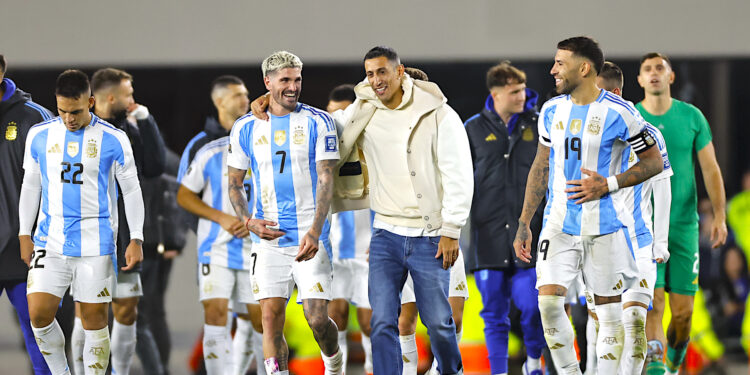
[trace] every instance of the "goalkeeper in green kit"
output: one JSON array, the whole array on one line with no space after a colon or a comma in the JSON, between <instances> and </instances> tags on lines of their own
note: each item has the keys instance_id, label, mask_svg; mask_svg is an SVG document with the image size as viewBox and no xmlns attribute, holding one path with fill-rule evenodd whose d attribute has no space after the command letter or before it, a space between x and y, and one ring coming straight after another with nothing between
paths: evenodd
<instances>
[{"instance_id":1,"label":"goalkeeper in green kit","mask_svg":"<svg viewBox=\"0 0 750 375\"><path fill-rule=\"evenodd\" d=\"M660 130L666 142L674 174L671 179L672 198L668 249L670 254L668 262L656 265L658 271L652 309L648 314L646 327L648 342L647 374L676 374L684 359L689 339L695 294L698 289L698 273L699 269L697 195L694 168L696 154L713 210L714 218L711 234L714 249L725 243L727 237L725 192L721 172L717 162L708 123L701 111L692 105L672 98L670 88L675 76L668 56L658 53L649 53L642 57L638 81L645 93L645 99L636 105L644 119ZM672 315L665 339L662 323L665 302L664 291L670 292L670 307ZM663 360L665 340L667 344L666 357L666 367Z\"/></svg>"}]
</instances>

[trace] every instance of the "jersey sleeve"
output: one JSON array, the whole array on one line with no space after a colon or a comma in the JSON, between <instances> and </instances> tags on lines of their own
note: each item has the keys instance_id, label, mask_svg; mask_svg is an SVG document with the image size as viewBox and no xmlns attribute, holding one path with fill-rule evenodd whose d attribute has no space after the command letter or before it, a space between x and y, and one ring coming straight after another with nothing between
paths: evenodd
<instances>
[{"instance_id":1,"label":"jersey sleeve","mask_svg":"<svg viewBox=\"0 0 750 375\"><path fill-rule=\"evenodd\" d=\"M199 193L204 189L206 181L205 168L207 159L207 152L198 151L194 159L187 169L181 181L181 184L194 193Z\"/></svg>"},{"instance_id":2,"label":"jersey sleeve","mask_svg":"<svg viewBox=\"0 0 750 375\"><path fill-rule=\"evenodd\" d=\"M36 137L39 133L36 129L31 129L27 134L25 145L25 149L23 157L23 168L28 171L30 170L39 169L39 165L38 154L34 146L34 144Z\"/></svg>"},{"instance_id":3,"label":"jersey sleeve","mask_svg":"<svg viewBox=\"0 0 750 375\"><path fill-rule=\"evenodd\" d=\"M697 134L694 141L694 147L696 151L699 151L709 144L712 140L712 134L707 120L703 114L698 108L692 107L694 111L694 123L697 128Z\"/></svg>"},{"instance_id":4,"label":"jersey sleeve","mask_svg":"<svg viewBox=\"0 0 750 375\"><path fill-rule=\"evenodd\" d=\"M250 164L252 153L252 127L254 120L248 120L244 117L236 121L230 133L230 144L228 149L227 166L242 170L247 170Z\"/></svg>"},{"instance_id":5,"label":"jersey sleeve","mask_svg":"<svg viewBox=\"0 0 750 375\"><path fill-rule=\"evenodd\" d=\"M126 135L123 133L116 136L116 137L120 146L119 152L115 159L115 175L118 180L131 178L135 176L137 178L137 170L131 145Z\"/></svg>"},{"instance_id":6,"label":"jersey sleeve","mask_svg":"<svg viewBox=\"0 0 750 375\"><path fill-rule=\"evenodd\" d=\"M654 138L646 128L648 124L630 102L623 104L623 108L620 113L622 128L621 138L629 143L636 154L639 154L654 146L656 142Z\"/></svg>"},{"instance_id":7,"label":"jersey sleeve","mask_svg":"<svg viewBox=\"0 0 750 375\"><path fill-rule=\"evenodd\" d=\"M337 160L340 158L338 144L339 142L335 124L330 115L324 113L314 118L317 124L317 137L315 147L315 162L325 160Z\"/></svg>"},{"instance_id":8,"label":"jersey sleeve","mask_svg":"<svg viewBox=\"0 0 750 375\"><path fill-rule=\"evenodd\" d=\"M646 128L655 140L661 156L663 164L663 170L658 174L651 179L658 180L671 177L673 175L673 171L669 159L666 146L666 143L661 132L655 127L648 123Z\"/></svg>"},{"instance_id":9,"label":"jersey sleeve","mask_svg":"<svg viewBox=\"0 0 750 375\"><path fill-rule=\"evenodd\" d=\"M543 145L547 147L552 147L550 132L551 123L554 113L554 107L550 107L546 105L542 109L541 114L538 118L538 124L539 142Z\"/></svg>"}]
</instances>

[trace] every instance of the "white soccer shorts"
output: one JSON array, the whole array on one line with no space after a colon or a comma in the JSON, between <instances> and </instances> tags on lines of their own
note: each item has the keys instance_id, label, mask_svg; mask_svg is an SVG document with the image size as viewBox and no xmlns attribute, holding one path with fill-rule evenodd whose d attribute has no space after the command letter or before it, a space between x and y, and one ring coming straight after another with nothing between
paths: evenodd
<instances>
[{"instance_id":1,"label":"white soccer shorts","mask_svg":"<svg viewBox=\"0 0 750 375\"><path fill-rule=\"evenodd\" d=\"M653 300L654 288L657 276L657 266L653 258L653 243L640 248L638 247L636 238L631 238L631 242L635 249L635 255L638 272L638 282L625 292L625 294L636 292L641 294L648 295L651 300Z\"/></svg>"},{"instance_id":2,"label":"white soccer shorts","mask_svg":"<svg viewBox=\"0 0 750 375\"><path fill-rule=\"evenodd\" d=\"M120 270L116 276L116 281L115 292L112 298L127 298L143 296L142 284L139 272L124 272Z\"/></svg>"},{"instance_id":3,"label":"white soccer shorts","mask_svg":"<svg viewBox=\"0 0 750 375\"><path fill-rule=\"evenodd\" d=\"M216 264L206 264L198 263L199 295L199 300L202 301L212 299L225 299L235 301L241 304L253 304L257 303L253 295L249 270L233 269Z\"/></svg>"},{"instance_id":4,"label":"white soccer shorts","mask_svg":"<svg viewBox=\"0 0 750 375\"><path fill-rule=\"evenodd\" d=\"M332 294L332 264L322 242L319 243L319 249L313 259L299 262L294 260L299 251L299 246L287 247L273 247L262 242L253 245L252 251L254 259L252 278L252 290L256 300L276 297L289 299L293 284L296 284L301 299L320 299L331 300Z\"/></svg>"},{"instance_id":5,"label":"white soccer shorts","mask_svg":"<svg viewBox=\"0 0 750 375\"><path fill-rule=\"evenodd\" d=\"M113 258L109 255L77 257L63 255L55 252L42 249L36 249L33 254L31 264L32 268L28 271L27 284L27 294L41 292L51 294L62 299L69 286L75 301L86 303L107 303L111 302L115 284L115 279Z\"/></svg>"},{"instance_id":6,"label":"white soccer shorts","mask_svg":"<svg viewBox=\"0 0 750 375\"><path fill-rule=\"evenodd\" d=\"M344 299L358 308L363 308L370 309L368 293L368 282L369 264L366 259L350 258L345 259L336 259L333 263L332 299Z\"/></svg>"},{"instance_id":7,"label":"white soccer shorts","mask_svg":"<svg viewBox=\"0 0 750 375\"><path fill-rule=\"evenodd\" d=\"M624 291L637 283L638 270L623 229L613 233L596 236L577 236L554 230L544 229L540 236L536 268L537 278L536 288L546 285L560 285L569 290L578 274L582 271L586 289L599 296L607 297L621 295Z\"/></svg>"},{"instance_id":8,"label":"white soccer shorts","mask_svg":"<svg viewBox=\"0 0 750 375\"><path fill-rule=\"evenodd\" d=\"M459 255L455 263L451 268L449 292L449 298L458 297L469 298L468 286L465 271L465 264L463 254L463 252L459 250ZM409 275L402 291L401 304L416 302L416 299L413 287L413 281L410 274Z\"/></svg>"}]
</instances>

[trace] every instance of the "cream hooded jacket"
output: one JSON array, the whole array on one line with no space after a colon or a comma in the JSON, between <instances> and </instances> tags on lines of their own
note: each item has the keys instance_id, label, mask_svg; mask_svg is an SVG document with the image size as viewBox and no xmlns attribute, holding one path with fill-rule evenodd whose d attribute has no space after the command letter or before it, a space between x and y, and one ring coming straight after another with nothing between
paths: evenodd
<instances>
[{"instance_id":1,"label":"cream hooded jacket","mask_svg":"<svg viewBox=\"0 0 750 375\"><path fill-rule=\"evenodd\" d=\"M408 114L410 134L408 144L403 151L406 155L412 186L405 185L398 193L413 193L417 199L422 227L428 232L438 230L439 235L458 239L461 227L465 224L469 214L473 192L473 169L468 139L461 120L455 111L447 104L447 100L437 85L431 82L413 80L405 74L401 84L405 92L404 100L409 100L399 108ZM333 212L366 208L370 206L369 178L375 174L368 174L367 164L361 151L363 132L376 111L386 110L379 101L369 83L365 80L354 88L358 99L344 111L338 111L332 115L336 121L340 136L340 159L334 185ZM388 222L399 226L399 218L389 217ZM404 226L413 226L414 218L404 221ZM382 209L372 206L376 214L382 215Z\"/></svg>"}]
</instances>

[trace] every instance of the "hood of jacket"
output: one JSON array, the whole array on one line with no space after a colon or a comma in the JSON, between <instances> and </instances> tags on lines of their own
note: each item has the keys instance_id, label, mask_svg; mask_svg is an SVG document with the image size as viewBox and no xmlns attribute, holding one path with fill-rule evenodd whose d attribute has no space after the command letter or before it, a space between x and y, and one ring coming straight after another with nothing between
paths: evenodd
<instances>
[{"instance_id":1,"label":"hood of jacket","mask_svg":"<svg viewBox=\"0 0 750 375\"><path fill-rule=\"evenodd\" d=\"M512 133L513 130L518 121L519 117L524 113L529 112L535 112L538 104L539 96L537 92L529 88L525 88L526 96L526 100L524 106L523 112L512 115L507 125L509 133ZM499 114L496 113L494 106L494 101L491 94L489 94L485 102L485 109L491 113L493 113L499 117Z\"/></svg>"},{"instance_id":2,"label":"hood of jacket","mask_svg":"<svg viewBox=\"0 0 750 375\"><path fill-rule=\"evenodd\" d=\"M437 85L431 82L413 79L406 74L404 74L401 80L401 86L404 92L403 100L395 110L408 110L418 117L422 115L438 108L447 103L447 99ZM373 105L378 109L387 109L376 95L367 78L355 86L354 91L358 99L367 104Z\"/></svg>"},{"instance_id":3,"label":"hood of jacket","mask_svg":"<svg viewBox=\"0 0 750 375\"><path fill-rule=\"evenodd\" d=\"M5 77L0 84L4 91L2 97L2 101L0 101L0 112L4 112L11 107L16 104L20 103L24 103L31 100L31 95L17 88L17 87L13 81Z\"/></svg>"},{"instance_id":4,"label":"hood of jacket","mask_svg":"<svg viewBox=\"0 0 750 375\"><path fill-rule=\"evenodd\" d=\"M217 139L221 137L229 135L229 131L225 130L218 121L216 117L211 116L206 118L204 127L204 131L210 139Z\"/></svg>"}]
</instances>

